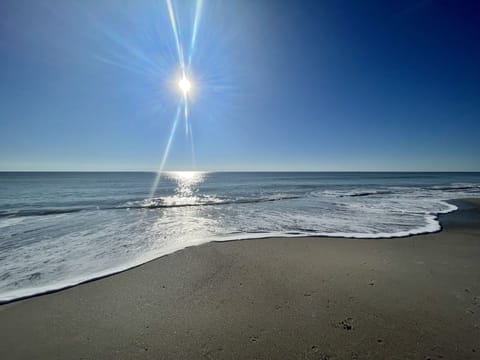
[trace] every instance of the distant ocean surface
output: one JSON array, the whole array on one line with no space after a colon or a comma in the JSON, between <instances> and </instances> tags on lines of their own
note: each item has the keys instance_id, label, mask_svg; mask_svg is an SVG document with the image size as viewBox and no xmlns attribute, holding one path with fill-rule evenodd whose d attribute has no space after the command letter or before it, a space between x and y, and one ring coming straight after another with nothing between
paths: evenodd
<instances>
[{"instance_id":1,"label":"distant ocean surface","mask_svg":"<svg viewBox=\"0 0 480 360\"><path fill-rule=\"evenodd\" d=\"M159 179L156 191L152 190L156 173L7 173L0 173L0 302L61 288L125 269L186 247L211 241L276 236L305 236L318 235L363 238L399 237L441 230L436 215L456 210L456 207L445 202L450 199L480 196L480 173L307 173L175 172L163 174Z\"/></svg>"}]
</instances>

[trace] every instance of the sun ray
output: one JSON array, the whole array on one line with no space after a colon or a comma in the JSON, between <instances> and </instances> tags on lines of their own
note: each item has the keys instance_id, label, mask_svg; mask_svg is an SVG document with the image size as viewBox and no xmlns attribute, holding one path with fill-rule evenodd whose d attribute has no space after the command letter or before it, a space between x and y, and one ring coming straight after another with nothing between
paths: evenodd
<instances>
[{"instance_id":1,"label":"sun ray","mask_svg":"<svg viewBox=\"0 0 480 360\"><path fill-rule=\"evenodd\" d=\"M197 0L196 3L195 14L193 26L192 36L190 45L188 62L187 71L191 70L190 69L194 51L196 43L197 35L202 12L203 4L203 0Z\"/></svg>"},{"instance_id":2,"label":"sun ray","mask_svg":"<svg viewBox=\"0 0 480 360\"><path fill-rule=\"evenodd\" d=\"M187 94L185 94L184 97L184 117L186 129L186 133L188 136L188 127L189 117L188 119L189 114L188 101Z\"/></svg>"},{"instance_id":3,"label":"sun ray","mask_svg":"<svg viewBox=\"0 0 480 360\"><path fill-rule=\"evenodd\" d=\"M182 45L180 41L179 31L178 30L177 23L171 0L166 0L167 5L170 19L175 38L176 45L178 54L179 62L181 68L182 74L185 78L185 66L183 50Z\"/></svg>"}]
</instances>

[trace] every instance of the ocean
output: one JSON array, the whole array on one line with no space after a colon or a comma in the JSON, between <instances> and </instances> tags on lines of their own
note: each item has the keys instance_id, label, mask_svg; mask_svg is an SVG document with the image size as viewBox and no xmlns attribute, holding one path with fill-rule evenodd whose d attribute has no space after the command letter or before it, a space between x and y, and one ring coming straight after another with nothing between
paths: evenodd
<instances>
[{"instance_id":1,"label":"ocean","mask_svg":"<svg viewBox=\"0 0 480 360\"><path fill-rule=\"evenodd\" d=\"M0 303L66 287L123 270L186 247L208 242L276 236L322 236L364 238L402 237L441 230L437 215L453 211L457 208L446 201L451 199L480 196L480 173L389 173L371 172L359 173L337 172L169 172L161 175L145 172L0 172Z\"/></svg>"}]
</instances>

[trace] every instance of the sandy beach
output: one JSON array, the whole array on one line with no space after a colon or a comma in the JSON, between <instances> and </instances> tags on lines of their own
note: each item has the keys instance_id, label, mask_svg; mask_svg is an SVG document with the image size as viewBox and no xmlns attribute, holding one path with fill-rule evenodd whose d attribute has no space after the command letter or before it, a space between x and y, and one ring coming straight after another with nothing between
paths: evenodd
<instances>
[{"instance_id":1,"label":"sandy beach","mask_svg":"<svg viewBox=\"0 0 480 360\"><path fill-rule=\"evenodd\" d=\"M402 238L365 240L336 238L274 238L213 243L185 249L122 273L58 292L0 306L0 359L7 359L336 359L480 359L480 201L472 200L461 204L460 210L440 218L444 229L439 233Z\"/></svg>"}]
</instances>

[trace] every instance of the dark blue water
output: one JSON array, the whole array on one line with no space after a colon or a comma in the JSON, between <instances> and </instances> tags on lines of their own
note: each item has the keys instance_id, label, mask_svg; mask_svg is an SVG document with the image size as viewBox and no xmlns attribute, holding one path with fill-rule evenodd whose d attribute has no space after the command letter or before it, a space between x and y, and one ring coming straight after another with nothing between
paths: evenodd
<instances>
[{"instance_id":1,"label":"dark blue water","mask_svg":"<svg viewBox=\"0 0 480 360\"><path fill-rule=\"evenodd\" d=\"M319 235L353 237L391 237L437 231L440 227L436 215L454 210L445 200L480 196L480 173L233 173L173 172L162 175L156 189L151 189L157 175L153 173L0 173L0 301L42 292L70 285L127 268L185 247L211 241L279 235L284 236Z\"/></svg>"}]
</instances>

